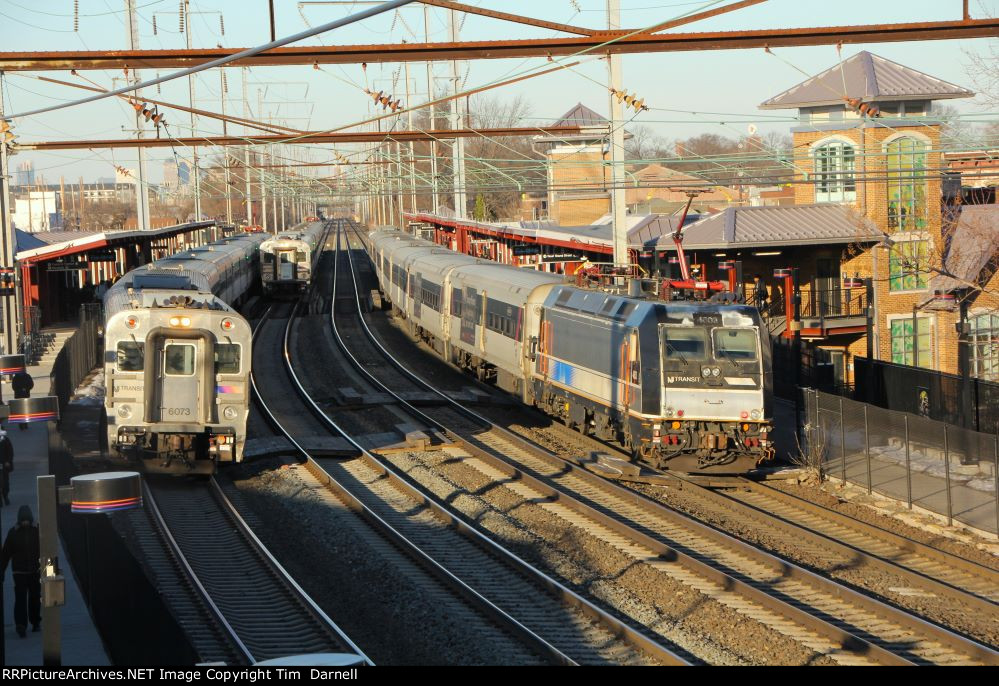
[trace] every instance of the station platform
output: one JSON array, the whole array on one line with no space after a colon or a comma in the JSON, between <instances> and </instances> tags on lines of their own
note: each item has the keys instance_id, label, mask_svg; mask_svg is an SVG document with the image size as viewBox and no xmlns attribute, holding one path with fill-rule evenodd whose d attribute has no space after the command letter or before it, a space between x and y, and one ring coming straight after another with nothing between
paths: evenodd
<instances>
[{"instance_id":1,"label":"station platform","mask_svg":"<svg viewBox=\"0 0 999 686\"><path fill-rule=\"evenodd\" d=\"M48 438L45 424L34 424L24 431L16 426L5 427L14 449L14 469L11 474L10 505L4 506L0 512L0 529L5 537L15 522L17 512L21 505L30 505L37 523L38 512L36 478L48 473ZM62 664L76 666L106 666L111 664L76 581L60 540L59 562L66 581L66 603L61 609ZM3 579L3 619L4 665L9 666L40 666L42 662L42 632L32 633L29 626L25 639L18 636L13 617L14 598L11 572L6 570ZM33 397L49 394L49 376L57 349L45 355L37 365L29 366L27 370L34 380ZM8 401L13 395L9 382L3 382L3 398Z\"/></svg>"}]
</instances>

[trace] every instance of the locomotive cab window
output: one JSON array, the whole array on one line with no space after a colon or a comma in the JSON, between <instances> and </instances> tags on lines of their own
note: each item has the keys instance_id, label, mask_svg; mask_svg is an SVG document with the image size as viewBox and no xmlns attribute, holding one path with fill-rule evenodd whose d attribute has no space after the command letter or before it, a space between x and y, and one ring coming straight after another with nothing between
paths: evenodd
<instances>
[{"instance_id":1,"label":"locomotive cab window","mask_svg":"<svg viewBox=\"0 0 999 686\"><path fill-rule=\"evenodd\" d=\"M708 343L706 330L698 328L683 328L666 326L664 330L663 337L664 359L669 360L675 360L679 362L700 361L707 359L707 351Z\"/></svg>"},{"instance_id":2,"label":"locomotive cab window","mask_svg":"<svg viewBox=\"0 0 999 686\"><path fill-rule=\"evenodd\" d=\"M757 360L757 333L755 329L722 328L716 328L713 333L715 357L719 359L727 359L738 362L753 361Z\"/></svg>"},{"instance_id":3,"label":"locomotive cab window","mask_svg":"<svg viewBox=\"0 0 999 686\"><path fill-rule=\"evenodd\" d=\"M165 359L164 370L167 375L176 376L189 376L194 374L195 368L195 346L190 344L170 344L165 347Z\"/></svg>"},{"instance_id":4,"label":"locomotive cab window","mask_svg":"<svg viewBox=\"0 0 999 686\"><path fill-rule=\"evenodd\" d=\"M137 371L143 371L144 367L144 343L131 341L122 341L117 344L116 358L118 371L132 372Z\"/></svg>"},{"instance_id":5,"label":"locomotive cab window","mask_svg":"<svg viewBox=\"0 0 999 686\"><path fill-rule=\"evenodd\" d=\"M238 344L216 344L215 349L215 374L236 374L240 372L241 346Z\"/></svg>"}]
</instances>

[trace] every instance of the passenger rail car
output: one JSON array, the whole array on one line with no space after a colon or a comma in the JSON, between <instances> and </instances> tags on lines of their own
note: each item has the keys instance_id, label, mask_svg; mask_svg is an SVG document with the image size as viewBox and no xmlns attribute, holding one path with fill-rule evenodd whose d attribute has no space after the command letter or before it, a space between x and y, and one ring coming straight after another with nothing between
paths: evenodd
<instances>
[{"instance_id":1,"label":"passenger rail car","mask_svg":"<svg viewBox=\"0 0 999 686\"><path fill-rule=\"evenodd\" d=\"M691 473L744 473L771 455L772 385L769 335L754 307L710 302L670 302L585 289L566 284L560 276L485 261L451 251L401 232L381 230L370 233L370 252L384 297L409 320L414 333L429 343L442 357L519 397L582 432L621 444L638 460L656 467Z\"/></svg>"},{"instance_id":2,"label":"passenger rail car","mask_svg":"<svg viewBox=\"0 0 999 686\"><path fill-rule=\"evenodd\" d=\"M242 461L250 396L251 329L247 321L232 308L245 298L259 278L258 250L266 235L244 234L171 256L129 272L105 294L105 411L107 451L113 462L126 462L148 473L211 474L219 463Z\"/></svg>"},{"instance_id":3,"label":"passenger rail car","mask_svg":"<svg viewBox=\"0 0 999 686\"><path fill-rule=\"evenodd\" d=\"M301 228L281 233L260 245L261 263L260 276L265 296L277 293L300 293L309 287L315 267L328 231L328 223L315 221Z\"/></svg>"}]
</instances>

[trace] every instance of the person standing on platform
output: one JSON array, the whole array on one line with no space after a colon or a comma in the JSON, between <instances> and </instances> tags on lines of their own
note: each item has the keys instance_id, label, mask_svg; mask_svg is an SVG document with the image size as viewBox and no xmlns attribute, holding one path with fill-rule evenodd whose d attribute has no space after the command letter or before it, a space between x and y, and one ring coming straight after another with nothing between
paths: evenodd
<instances>
[{"instance_id":1,"label":"person standing on platform","mask_svg":"<svg viewBox=\"0 0 999 686\"><path fill-rule=\"evenodd\" d=\"M761 311L765 311L769 300L769 293L767 288L760 275L756 274L754 277L754 291L753 298L757 307Z\"/></svg>"},{"instance_id":2,"label":"person standing on platform","mask_svg":"<svg viewBox=\"0 0 999 686\"><path fill-rule=\"evenodd\" d=\"M12 444L5 431L0 430L0 479L2 479L2 493L3 505L9 505L10 476L13 469L13 449Z\"/></svg>"},{"instance_id":3,"label":"person standing on platform","mask_svg":"<svg viewBox=\"0 0 999 686\"><path fill-rule=\"evenodd\" d=\"M39 631L41 622L40 548L38 527L34 524L31 508L24 504L19 510L17 523L9 532L3 544L1 574L5 574L8 562L11 562L15 596L14 617L17 633L24 639L29 618L34 632Z\"/></svg>"},{"instance_id":4,"label":"person standing on platform","mask_svg":"<svg viewBox=\"0 0 999 686\"><path fill-rule=\"evenodd\" d=\"M13 375L12 384L15 399L29 398L34 385L32 377L27 372L22 370ZM28 430L28 423L20 423L20 430Z\"/></svg>"}]
</instances>

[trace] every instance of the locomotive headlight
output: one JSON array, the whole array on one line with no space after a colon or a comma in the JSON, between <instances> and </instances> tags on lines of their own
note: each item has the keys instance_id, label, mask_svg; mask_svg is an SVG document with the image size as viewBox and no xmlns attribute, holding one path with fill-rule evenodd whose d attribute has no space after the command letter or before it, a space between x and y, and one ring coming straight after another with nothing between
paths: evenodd
<instances>
[{"instance_id":1,"label":"locomotive headlight","mask_svg":"<svg viewBox=\"0 0 999 686\"><path fill-rule=\"evenodd\" d=\"M674 408L670 407L666 409L664 415L668 418L673 417L674 413Z\"/></svg>"},{"instance_id":2,"label":"locomotive headlight","mask_svg":"<svg viewBox=\"0 0 999 686\"><path fill-rule=\"evenodd\" d=\"M710 367L704 366L701 371L702 375L702 376L706 378L711 376L712 371Z\"/></svg>"},{"instance_id":3,"label":"locomotive headlight","mask_svg":"<svg viewBox=\"0 0 999 686\"><path fill-rule=\"evenodd\" d=\"M762 414L760 410L752 410L750 414L751 418L755 420L757 420L761 418Z\"/></svg>"},{"instance_id":4,"label":"locomotive headlight","mask_svg":"<svg viewBox=\"0 0 999 686\"><path fill-rule=\"evenodd\" d=\"M170 326L174 327L178 327L180 325L180 321L181 321L179 317L170 317L169 322Z\"/></svg>"},{"instance_id":5,"label":"locomotive headlight","mask_svg":"<svg viewBox=\"0 0 999 686\"><path fill-rule=\"evenodd\" d=\"M236 407L230 406L226 406L223 410L223 415L225 419L230 420L235 420L238 416L238 411Z\"/></svg>"},{"instance_id":6,"label":"locomotive headlight","mask_svg":"<svg viewBox=\"0 0 999 686\"><path fill-rule=\"evenodd\" d=\"M711 369L711 375L714 377L718 377L720 374L720 368L716 367Z\"/></svg>"},{"instance_id":7,"label":"locomotive headlight","mask_svg":"<svg viewBox=\"0 0 999 686\"><path fill-rule=\"evenodd\" d=\"M123 419L127 419L131 417L132 413L132 408L128 405L121 405L117 410L118 416Z\"/></svg>"},{"instance_id":8,"label":"locomotive headlight","mask_svg":"<svg viewBox=\"0 0 999 686\"><path fill-rule=\"evenodd\" d=\"M185 327L189 327L191 324L191 319L188 317L181 317L180 324L181 322L181 326Z\"/></svg>"}]
</instances>

